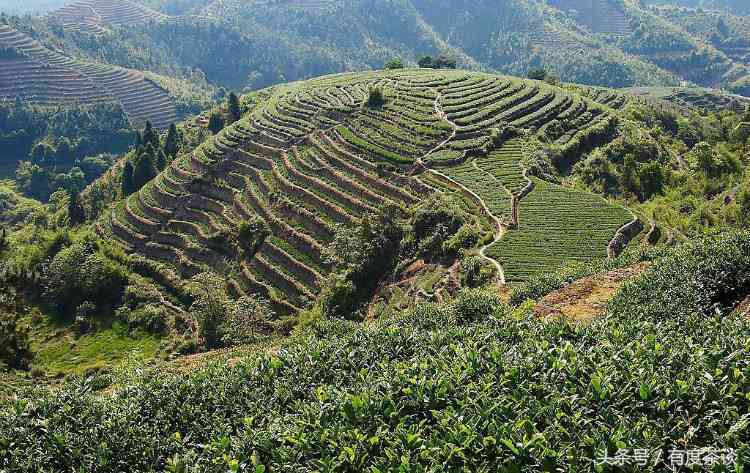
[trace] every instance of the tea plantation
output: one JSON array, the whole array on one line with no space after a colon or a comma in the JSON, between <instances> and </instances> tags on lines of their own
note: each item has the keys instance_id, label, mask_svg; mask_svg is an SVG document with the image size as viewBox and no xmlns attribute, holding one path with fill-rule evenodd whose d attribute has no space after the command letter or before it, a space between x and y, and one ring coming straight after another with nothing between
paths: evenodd
<instances>
[{"instance_id":1,"label":"tea plantation","mask_svg":"<svg viewBox=\"0 0 750 473\"><path fill-rule=\"evenodd\" d=\"M226 275L234 296L257 292L270 299L279 313L293 313L310 306L330 269L320 251L331 242L338 224L354 224L384 205L409 206L446 187L471 196L477 209L487 209L486 220L501 222L509 233L509 243L493 247L493 258L507 262L514 280L522 281L542 269L554 269L569 259L588 260L607 254L608 243L633 215L592 195L571 191L552 192L541 181L535 190L526 172L530 155L525 143L544 138L568 160L615 137L618 118L612 111L580 95L541 82L469 72L409 69L396 71L334 75L273 88L253 111L190 153L179 157L161 174L100 221L99 234L113 238L125 248L155 262L165 275L157 280L192 277L207 268ZM232 243L242 222L262 221L271 234L252 255ZM564 235L570 222L587 229L587 238L571 239ZM550 216L559 222L543 228L538 225ZM382 103L372 103L374 90Z\"/></svg>"},{"instance_id":2,"label":"tea plantation","mask_svg":"<svg viewBox=\"0 0 750 473\"><path fill-rule=\"evenodd\" d=\"M750 233L729 234L661 253L641 256L654 260L649 270L622 290L609 305L608 314L588 325L543 321L518 308L507 307L490 293L469 289L448 305L423 304L407 315L368 324L321 322L300 333L269 354L259 353L230 367L224 363L185 376L143 372L102 394L95 391L108 383L100 378L69 385L58 392L16 402L0 413L0 472L69 471L106 472L346 471L369 472L400 471L581 471L671 471L669 452L708 448L733 452L709 471L743 471L748 454L750 393L750 326L744 317L730 315L736 302L750 290ZM596 463L624 449L646 451L644 463L615 468Z\"/></svg>"}]
</instances>

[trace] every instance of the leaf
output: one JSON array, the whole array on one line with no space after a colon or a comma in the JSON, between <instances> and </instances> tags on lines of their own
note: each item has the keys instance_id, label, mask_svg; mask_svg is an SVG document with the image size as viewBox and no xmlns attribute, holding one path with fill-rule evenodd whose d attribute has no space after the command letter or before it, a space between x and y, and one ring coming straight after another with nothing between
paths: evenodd
<instances>
[{"instance_id":1,"label":"leaf","mask_svg":"<svg viewBox=\"0 0 750 473\"><path fill-rule=\"evenodd\" d=\"M510 450L516 455L520 455L520 451L518 449L511 440L507 439L502 439L500 442Z\"/></svg>"},{"instance_id":2,"label":"leaf","mask_svg":"<svg viewBox=\"0 0 750 473\"><path fill-rule=\"evenodd\" d=\"M648 386L644 383L643 382L640 386L639 393L641 400L645 401L649 399L650 395L650 390Z\"/></svg>"}]
</instances>

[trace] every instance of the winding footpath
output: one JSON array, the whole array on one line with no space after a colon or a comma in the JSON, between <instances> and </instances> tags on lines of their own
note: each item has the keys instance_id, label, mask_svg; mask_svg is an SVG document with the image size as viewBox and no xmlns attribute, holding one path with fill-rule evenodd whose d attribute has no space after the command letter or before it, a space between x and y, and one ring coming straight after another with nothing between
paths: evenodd
<instances>
[{"instance_id":1,"label":"winding footpath","mask_svg":"<svg viewBox=\"0 0 750 473\"><path fill-rule=\"evenodd\" d=\"M495 226L495 234L492 242L480 248L479 255L484 259L490 262L497 270L498 281L501 286L506 284L505 272L501 264L495 259L487 255L487 250L503 238L507 230L501 219L492 213L483 199L473 191L444 173L428 168L427 171L439 177L452 183L474 199L479 204L483 211L493 222ZM458 126L450 120L440 105L441 94L438 93L435 103L435 111L437 116L449 123L453 129L451 136L424 155L421 161L428 156L442 148L456 136Z\"/></svg>"}]
</instances>

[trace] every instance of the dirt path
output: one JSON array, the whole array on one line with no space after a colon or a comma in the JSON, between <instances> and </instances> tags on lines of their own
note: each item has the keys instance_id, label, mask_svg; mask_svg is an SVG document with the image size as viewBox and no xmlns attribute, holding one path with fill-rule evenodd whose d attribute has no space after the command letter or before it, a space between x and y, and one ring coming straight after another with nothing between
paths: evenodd
<instances>
[{"instance_id":1,"label":"dirt path","mask_svg":"<svg viewBox=\"0 0 750 473\"><path fill-rule=\"evenodd\" d=\"M486 260L496 268L497 272L498 281L500 285L506 285L506 280L504 270L500 263L486 254L488 248L497 243L506 234L506 228L502 221L495 215L491 212L486 203L480 196L473 191L444 173L428 168L426 172L430 172L452 183L474 198L481 207L484 213L491 218L495 227L495 234L492 242L480 248L479 255ZM438 91L435 103L435 113L440 119L449 123L453 130L450 136L445 140L437 145L419 160L420 163L430 155L446 146L449 142L455 138L458 129L458 125L451 121L440 105L441 93Z\"/></svg>"},{"instance_id":2,"label":"dirt path","mask_svg":"<svg viewBox=\"0 0 750 473\"><path fill-rule=\"evenodd\" d=\"M588 322L605 313L607 304L622 286L628 281L642 274L648 267L648 263L641 263L630 267L619 269L582 279L548 295L539 302L534 309L537 316L545 318L555 318L562 317L581 322Z\"/></svg>"},{"instance_id":3,"label":"dirt path","mask_svg":"<svg viewBox=\"0 0 750 473\"><path fill-rule=\"evenodd\" d=\"M437 145L432 149L425 154L421 159L423 160L432 154L438 151L447 145L451 141L455 138L458 130L458 126L453 121L449 120L447 115L441 107L440 102L442 96L440 92L438 92L435 101L434 106L436 115L441 119L449 123L452 128L452 132L448 138Z\"/></svg>"},{"instance_id":4,"label":"dirt path","mask_svg":"<svg viewBox=\"0 0 750 473\"><path fill-rule=\"evenodd\" d=\"M492 242L480 248L480 256L488 261L495 266L498 271L498 279L501 285L505 285L506 281L504 271L500 263L486 254L487 249L502 239L506 232L505 226L501 220L491 212L485 202L480 196L470 189L443 173L429 168L427 171L449 181L474 198L481 207L484 213L492 219L496 229L495 236Z\"/></svg>"}]
</instances>

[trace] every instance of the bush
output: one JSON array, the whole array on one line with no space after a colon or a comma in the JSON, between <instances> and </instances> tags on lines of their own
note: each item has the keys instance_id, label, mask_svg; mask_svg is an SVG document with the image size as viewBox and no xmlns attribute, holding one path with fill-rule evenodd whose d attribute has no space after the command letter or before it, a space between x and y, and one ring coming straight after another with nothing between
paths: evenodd
<instances>
[{"instance_id":1,"label":"bush","mask_svg":"<svg viewBox=\"0 0 750 473\"><path fill-rule=\"evenodd\" d=\"M169 315L164 307L151 304L132 310L126 308L118 309L119 316L127 325L129 331L143 330L147 333L158 335L162 335L167 331L169 324Z\"/></svg>"},{"instance_id":2,"label":"bush","mask_svg":"<svg viewBox=\"0 0 750 473\"><path fill-rule=\"evenodd\" d=\"M18 315L0 310L0 362L11 368L18 369L28 369L32 355L28 333L25 327L21 326Z\"/></svg>"},{"instance_id":3,"label":"bush","mask_svg":"<svg viewBox=\"0 0 750 473\"><path fill-rule=\"evenodd\" d=\"M236 363L219 363L188 373L172 374L157 370L131 381L114 395L102 396L81 380L18 402L0 416L0 460L5 470L21 473L45 471L94 471L99 473L165 471L174 466L209 473L233 471L267 472L340 471L489 472L598 471L594 462L623 448L645 448L655 466L623 471L666 471L664 460L689 432L692 445L735 450L738 459L746 457L750 346L750 324L746 319L693 313L694 305L687 305L663 317L639 311L639 299L628 298L634 305L628 313L617 311L586 326L544 321L531 316L512 318L491 293L464 292L455 305L420 304L406 316L363 324L328 319L313 325L272 354L257 352ZM662 302L685 294L684 284L704 270L724 269L716 283L742 282L747 267L740 253L745 238L728 236L692 246L656 262L645 296ZM454 314L461 314L462 324L454 323ZM717 466L715 472L737 468Z\"/></svg>"},{"instance_id":4,"label":"bush","mask_svg":"<svg viewBox=\"0 0 750 473\"><path fill-rule=\"evenodd\" d=\"M385 95L381 87L374 87L370 89L367 102L367 106L370 108L381 108L385 105L386 101Z\"/></svg>"},{"instance_id":5,"label":"bush","mask_svg":"<svg viewBox=\"0 0 750 473\"><path fill-rule=\"evenodd\" d=\"M267 300L257 295L243 297L232 303L225 320L222 324L222 345L227 346L233 346L252 343L257 341L273 329L268 322L276 317Z\"/></svg>"},{"instance_id":6,"label":"bush","mask_svg":"<svg viewBox=\"0 0 750 473\"><path fill-rule=\"evenodd\" d=\"M498 316L507 312L506 308L495 291L486 291L478 289L463 289L457 296L451 306L457 324L461 325L465 325L477 322L486 321L493 316Z\"/></svg>"},{"instance_id":7,"label":"bush","mask_svg":"<svg viewBox=\"0 0 750 473\"><path fill-rule=\"evenodd\" d=\"M73 311L86 301L90 301L100 308L114 305L121 299L127 280L127 275L124 269L104 256L99 250L99 243L91 238L87 238L82 241L62 250L54 256L45 275L45 296L47 300L65 314L73 315Z\"/></svg>"},{"instance_id":8,"label":"bush","mask_svg":"<svg viewBox=\"0 0 750 473\"><path fill-rule=\"evenodd\" d=\"M711 237L680 248L659 262L657 266L648 271L636 280L626 285L610 304L612 312L622 317L636 317L654 320L676 320L683 314L700 314L707 317L718 314L725 315L731 312L739 301L750 293L750 232L740 232Z\"/></svg>"},{"instance_id":9,"label":"bush","mask_svg":"<svg viewBox=\"0 0 750 473\"><path fill-rule=\"evenodd\" d=\"M496 275L497 268L486 260L480 256L469 256L462 259L461 266L463 271L461 283L464 287L473 288L478 288L492 281Z\"/></svg>"}]
</instances>

